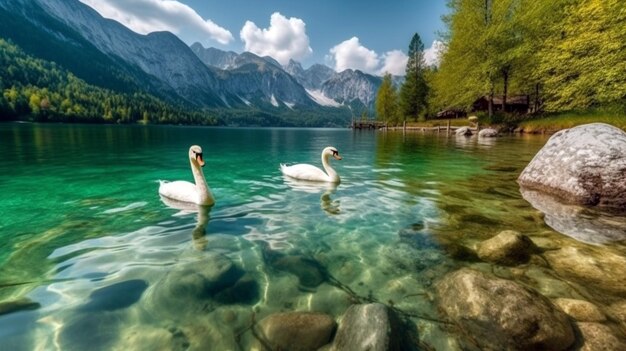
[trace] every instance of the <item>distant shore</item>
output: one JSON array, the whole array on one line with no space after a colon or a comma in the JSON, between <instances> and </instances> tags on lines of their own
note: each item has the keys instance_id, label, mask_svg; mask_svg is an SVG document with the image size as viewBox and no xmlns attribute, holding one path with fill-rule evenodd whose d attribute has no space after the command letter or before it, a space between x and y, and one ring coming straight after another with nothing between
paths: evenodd
<instances>
[{"instance_id":1,"label":"distant shore","mask_svg":"<svg viewBox=\"0 0 626 351\"><path fill-rule=\"evenodd\" d=\"M582 112L576 112L523 118L525 117L518 117L514 120L496 123L491 123L483 118L479 119L479 129L490 127L505 132L509 132L531 134L553 134L561 130L571 128L579 125L591 123L604 123L612 125L626 131L626 113L622 115L616 114L608 114L591 111L586 111ZM421 121L407 121L405 130L424 131L445 131L449 123L451 129L465 126L473 128L477 126L464 118L458 118L454 119L441 119ZM397 126L389 126L387 130L404 130L403 125Z\"/></svg>"}]
</instances>

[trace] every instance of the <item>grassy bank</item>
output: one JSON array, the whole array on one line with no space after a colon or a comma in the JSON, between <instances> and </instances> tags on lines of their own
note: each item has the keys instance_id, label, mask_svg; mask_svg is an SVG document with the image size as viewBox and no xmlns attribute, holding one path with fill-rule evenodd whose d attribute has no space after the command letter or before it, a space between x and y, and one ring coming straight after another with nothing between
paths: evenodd
<instances>
[{"instance_id":1,"label":"grassy bank","mask_svg":"<svg viewBox=\"0 0 626 351\"><path fill-rule=\"evenodd\" d=\"M626 111L619 108L603 108L601 109L591 109L583 111L573 111L554 114L548 113L536 116L531 116L507 115L497 114L490 120L485 113L477 113L482 128L489 126L501 129L521 131L525 133L540 133L551 134L563 129L571 128L579 125L591 123L604 123L612 125L626 131ZM427 120L418 122L407 122L407 127L428 127L446 126L449 120ZM449 119L451 126L466 126L470 125L469 121L465 118Z\"/></svg>"},{"instance_id":2,"label":"grassy bank","mask_svg":"<svg viewBox=\"0 0 626 351\"><path fill-rule=\"evenodd\" d=\"M533 119L520 122L518 125L525 133L552 133L562 129L570 128L579 125L598 122L612 125L626 131L626 114L621 114L602 111L586 111L584 112L573 112L563 113L556 115L549 115L543 116Z\"/></svg>"}]
</instances>

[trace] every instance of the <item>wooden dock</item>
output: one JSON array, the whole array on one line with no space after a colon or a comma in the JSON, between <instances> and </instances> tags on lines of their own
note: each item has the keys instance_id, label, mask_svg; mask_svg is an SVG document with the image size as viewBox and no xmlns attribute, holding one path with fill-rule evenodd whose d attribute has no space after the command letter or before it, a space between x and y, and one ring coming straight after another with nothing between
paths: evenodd
<instances>
[{"instance_id":1,"label":"wooden dock","mask_svg":"<svg viewBox=\"0 0 626 351\"><path fill-rule=\"evenodd\" d=\"M375 129L373 130L379 129L386 128L387 124L383 122L379 121L371 120L353 120L351 126L352 129Z\"/></svg>"},{"instance_id":2,"label":"wooden dock","mask_svg":"<svg viewBox=\"0 0 626 351\"><path fill-rule=\"evenodd\" d=\"M430 127L426 127L406 126L406 123L400 126L388 126L385 122L372 120L353 120L350 127L353 129L369 129L387 131L407 131L430 132L435 132L437 133L444 132L448 134L454 133L461 126L451 126L449 120L446 125ZM470 129L474 132L478 132L480 129L479 125L475 122L474 126L469 125Z\"/></svg>"}]
</instances>

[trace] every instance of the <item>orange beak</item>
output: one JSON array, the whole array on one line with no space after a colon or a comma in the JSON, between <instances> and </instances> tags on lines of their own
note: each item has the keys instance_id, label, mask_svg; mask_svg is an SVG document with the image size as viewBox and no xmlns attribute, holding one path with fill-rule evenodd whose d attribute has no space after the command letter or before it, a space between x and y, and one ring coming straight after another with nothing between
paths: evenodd
<instances>
[{"instance_id":1,"label":"orange beak","mask_svg":"<svg viewBox=\"0 0 626 351\"><path fill-rule=\"evenodd\" d=\"M196 157L197 162L198 162L201 167L204 167L205 163L201 154L197 154Z\"/></svg>"},{"instance_id":2,"label":"orange beak","mask_svg":"<svg viewBox=\"0 0 626 351\"><path fill-rule=\"evenodd\" d=\"M340 154L335 154L334 156L333 154L334 159L338 160L342 160L342 157L338 155Z\"/></svg>"}]
</instances>

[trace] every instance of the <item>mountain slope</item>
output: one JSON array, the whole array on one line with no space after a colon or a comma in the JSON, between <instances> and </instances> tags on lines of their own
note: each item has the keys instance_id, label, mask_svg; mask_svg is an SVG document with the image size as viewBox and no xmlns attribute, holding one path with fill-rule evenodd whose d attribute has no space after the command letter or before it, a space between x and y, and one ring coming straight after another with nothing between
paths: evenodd
<instances>
[{"instance_id":1,"label":"mountain slope","mask_svg":"<svg viewBox=\"0 0 626 351\"><path fill-rule=\"evenodd\" d=\"M238 66L236 61L239 55L237 53L230 51L223 51L212 47L204 48L200 43L196 42L190 46L191 49L202 62L208 66L209 66L225 70L235 68Z\"/></svg>"},{"instance_id":2,"label":"mountain slope","mask_svg":"<svg viewBox=\"0 0 626 351\"><path fill-rule=\"evenodd\" d=\"M64 121L88 123L133 123L138 121L155 123L216 124L217 120L205 113L200 113L166 103L150 95L143 93L121 93L91 85L78 78L57 64L33 57L6 40L0 38L0 88L4 91L0 96L0 120Z\"/></svg>"},{"instance_id":3,"label":"mountain slope","mask_svg":"<svg viewBox=\"0 0 626 351\"><path fill-rule=\"evenodd\" d=\"M141 35L134 32L115 21L103 18L96 11L76 0L34 0L42 7L44 11L70 27L95 46L100 51L112 58L117 59L139 68L144 72L155 77L170 87L187 100L199 106L224 106L217 95L218 83L216 75L203 64L183 42L174 35L168 32L159 32ZM25 2L31 2L26 0L15 0Z\"/></svg>"},{"instance_id":4,"label":"mountain slope","mask_svg":"<svg viewBox=\"0 0 626 351\"><path fill-rule=\"evenodd\" d=\"M357 70L348 69L336 74L322 84L321 92L328 97L332 97L335 101L352 105L354 107L364 107L369 109L373 109L375 103L377 91L382 82L382 78L370 75Z\"/></svg>"},{"instance_id":5,"label":"mountain slope","mask_svg":"<svg viewBox=\"0 0 626 351\"><path fill-rule=\"evenodd\" d=\"M136 67L131 66L118 59L105 55L78 33L56 19L49 16L43 9L33 2L23 2L12 0L0 0L0 37L10 39L27 53L46 60L56 62L70 70L77 76L88 83L122 92L147 91L161 97L166 97L170 100L180 99L173 89Z\"/></svg>"},{"instance_id":6,"label":"mountain slope","mask_svg":"<svg viewBox=\"0 0 626 351\"><path fill-rule=\"evenodd\" d=\"M315 64L305 70L302 68L301 64L293 60L290 60L287 66L284 67L285 71L292 75L302 86L309 90L321 90L322 84L336 74L335 71L325 65Z\"/></svg>"},{"instance_id":7,"label":"mountain slope","mask_svg":"<svg viewBox=\"0 0 626 351\"><path fill-rule=\"evenodd\" d=\"M285 107L290 109L304 107L313 107L317 105L305 90L293 77L283 70L279 63L270 57L261 57L249 52L238 53L222 51L214 48L206 49L196 42L192 47L193 52L209 67L230 67L230 69L223 69L218 71L221 91L230 96L230 98L223 97L223 101L230 106L240 106L241 104L269 109Z\"/></svg>"}]
</instances>

